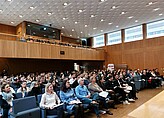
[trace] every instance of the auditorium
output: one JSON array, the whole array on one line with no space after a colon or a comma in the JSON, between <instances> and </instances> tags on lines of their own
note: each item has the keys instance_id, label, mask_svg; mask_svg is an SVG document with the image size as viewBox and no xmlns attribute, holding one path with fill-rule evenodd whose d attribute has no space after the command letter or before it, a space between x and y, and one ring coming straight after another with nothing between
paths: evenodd
<instances>
[{"instance_id":1,"label":"auditorium","mask_svg":"<svg viewBox=\"0 0 164 118\"><path fill-rule=\"evenodd\" d=\"M164 116L164 6L164 0L0 0L0 118L163 118Z\"/></svg>"}]
</instances>

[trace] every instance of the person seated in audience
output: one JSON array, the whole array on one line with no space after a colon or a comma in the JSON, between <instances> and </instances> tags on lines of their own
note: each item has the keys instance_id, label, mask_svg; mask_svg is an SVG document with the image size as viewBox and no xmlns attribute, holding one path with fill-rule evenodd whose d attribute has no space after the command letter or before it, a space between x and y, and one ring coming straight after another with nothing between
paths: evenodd
<instances>
[{"instance_id":1,"label":"person seated in audience","mask_svg":"<svg viewBox=\"0 0 164 118\"><path fill-rule=\"evenodd\" d=\"M18 76L16 77L15 78L14 76L13 81L10 85L16 92L18 88L19 89L21 86L20 81Z\"/></svg>"},{"instance_id":2,"label":"person seated in audience","mask_svg":"<svg viewBox=\"0 0 164 118\"><path fill-rule=\"evenodd\" d=\"M64 80L66 81L63 81L63 83L61 87L60 96L61 101L66 104L66 111L67 109L68 113L72 113L72 112L74 113L74 117L77 118L83 118L84 116L83 105L82 105L80 100L76 97L74 90L70 87L70 84L68 80Z\"/></svg>"},{"instance_id":3,"label":"person seated in audience","mask_svg":"<svg viewBox=\"0 0 164 118\"><path fill-rule=\"evenodd\" d=\"M22 81L21 86L17 91L17 93L22 93L22 97L25 97L25 94L29 92L30 90L29 86L28 88L27 86L27 82L26 81Z\"/></svg>"},{"instance_id":4,"label":"person seated in audience","mask_svg":"<svg viewBox=\"0 0 164 118\"><path fill-rule=\"evenodd\" d=\"M49 84L50 82L53 86L54 93L55 92L61 91L60 90L60 89L55 80L56 79L50 79Z\"/></svg>"},{"instance_id":5,"label":"person seated in audience","mask_svg":"<svg viewBox=\"0 0 164 118\"><path fill-rule=\"evenodd\" d=\"M120 94L121 98L122 96L123 104L130 104L127 100L126 94L127 94L123 89L118 79L119 79L119 77L117 73L115 76L115 80L113 80L113 76L109 76L109 78L106 83L106 89L109 90L113 90L116 94ZM120 102L119 100L118 102Z\"/></svg>"},{"instance_id":6,"label":"person seated in audience","mask_svg":"<svg viewBox=\"0 0 164 118\"><path fill-rule=\"evenodd\" d=\"M115 103L117 103L118 99L117 101L117 96L116 96L114 91L110 89L108 90L106 89L105 82L104 78L101 78L101 76L98 80L97 84L104 90L102 91L107 91L108 92L110 97L112 98L110 99L115 101L111 103L111 107L115 109L117 109L117 107L115 107Z\"/></svg>"},{"instance_id":7,"label":"person seated in audience","mask_svg":"<svg viewBox=\"0 0 164 118\"><path fill-rule=\"evenodd\" d=\"M30 90L28 93L28 96L33 96L38 97L36 96L42 93L42 92L39 86L38 82L34 81L31 83Z\"/></svg>"},{"instance_id":8,"label":"person seated in audience","mask_svg":"<svg viewBox=\"0 0 164 118\"><path fill-rule=\"evenodd\" d=\"M98 98L98 94L97 93L92 95L91 97L91 94L87 88L84 84L84 82L83 78L80 78L78 81L79 85L75 88L75 92L78 99L80 99L80 101L84 104L89 104L93 105L94 110L96 114L97 118L100 118L98 104L97 102Z\"/></svg>"},{"instance_id":9,"label":"person seated in audience","mask_svg":"<svg viewBox=\"0 0 164 118\"><path fill-rule=\"evenodd\" d=\"M130 93L128 94L129 98L128 100L134 102L136 98L137 100L138 98L136 96L136 88L134 82L130 81L129 78L124 78L127 76L124 76L125 74L124 70L121 74L120 72L120 79L119 77L120 82L123 87L127 87L131 88L129 89ZM124 75L123 76L123 74L124 74ZM129 86L130 86L131 87L129 87Z\"/></svg>"},{"instance_id":10,"label":"person seated in audience","mask_svg":"<svg viewBox=\"0 0 164 118\"><path fill-rule=\"evenodd\" d=\"M73 71L71 74L70 78L69 79L70 84L72 88L75 88L78 84L76 74L77 73Z\"/></svg>"},{"instance_id":11,"label":"person seated in audience","mask_svg":"<svg viewBox=\"0 0 164 118\"><path fill-rule=\"evenodd\" d=\"M94 95L95 93L99 93L103 92L103 90L96 82L96 77L95 76L91 76L90 79L91 82L88 86L88 88L91 93L91 95ZM107 104L109 101L111 97L110 98L109 94L105 97L103 97L99 95L99 100L102 101L105 108L105 111L110 115L114 115L112 114L114 113L110 112L109 107L109 105ZM114 102L113 100L112 102Z\"/></svg>"},{"instance_id":12,"label":"person seated in audience","mask_svg":"<svg viewBox=\"0 0 164 118\"><path fill-rule=\"evenodd\" d=\"M63 105L62 105L60 100L56 93L53 91L53 85L50 83L48 83L45 88L45 92L42 96L41 100L40 105L41 108L45 108L46 110L46 114L49 115L58 115L58 118L63 118L63 113L64 115Z\"/></svg>"},{"instance_id":13,"label":"person seated in audience","mask_svg":"<svg viewBox=\"0 0 164 118\"><path fill-rule=\"evenodd\" d=\"M12 112L12 105L13 107L12 103L13 99L16 99L16 97L14 93L12 93L12 91L10 89L10 85L8 84L3 84L1 88L2 94L1 92L0 99L0 105L2 109L3 107L3 114L2 118L8 118L8 113L11 112Z\"/></svg>"}]
</instances>

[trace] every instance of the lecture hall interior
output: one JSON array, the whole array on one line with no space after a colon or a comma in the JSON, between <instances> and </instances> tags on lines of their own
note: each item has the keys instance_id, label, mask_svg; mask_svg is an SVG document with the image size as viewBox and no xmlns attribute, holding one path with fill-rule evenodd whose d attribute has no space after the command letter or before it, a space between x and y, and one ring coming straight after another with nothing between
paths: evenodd
<instances>
[{"instance_id":1,"label":"lecture hall interior","mask_svg":"<svg viewBox=\"0 0 164 118\"><path fill-rule=\"evenodd\" d=\"M164 0L0 0L0 118L109 118L164 118L164 6Z\"/></svg>"}]
</instances>

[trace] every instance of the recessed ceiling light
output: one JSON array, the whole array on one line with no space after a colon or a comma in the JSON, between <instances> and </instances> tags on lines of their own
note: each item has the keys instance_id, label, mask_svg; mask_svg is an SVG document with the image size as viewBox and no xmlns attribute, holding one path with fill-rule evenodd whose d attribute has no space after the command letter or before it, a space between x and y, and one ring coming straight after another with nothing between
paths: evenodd
<instances>
[{"instance_id":1,"label":"recessed ceiling light","mask_svg":"<svg viewBox=\"0 0 164 118\"><path fill-rule=\"evenodd\" d=\"M107 24L109 24L110 25L114 23L111 22Z\"/></svg>"},{"instance_id":2,"label":"recessed ceiling light","mask_svg":"<svg viewBox=\"0 0 164 118\"><path fill-rule=\"evenodd\" d=\"M13 20L12 22L9 23L14 24Z\"/></svg>"},{"instance_id":3,"label":"recessed ceiling light","mask_svg":"<svg viewBox=\"0 0 164 118\"><path fill-rule=\"evenodd\" d=\"M89 36L91 35L89 34L88 34Z\"/></svg>"},{"instance_id":4,"label":"recessed ceiling light","mask_svg":"<svg viewBox=\"0 0 164 118\"><path fill-rule=\"evenodd\" d=\"M64 17L61 19L66 20L66 18Z\"/></svg>"},{"instance_id":5,"label":"recessed ceiling light","mask_svg":"<svg viewBox=\"0 0 164 118\"><path fill-rule=\"evenodd\" d=\"M99 20L102 22L105 20L103 19Z\"/></svg>"},{"instance_id":6,"label":"recessed ceiling light","mask_svg":"<svg viewBox=\"0 0 164 118\"><path fill-rule=\"evenodd\" d=\"M88 27L88 25L85 25L85 27Z\"/></svg>"},{"instance_id":7,"label":"recessed ceiling light","mask_svg":"<svg viewBox=\"0 0 164 118\"><path fill-rule=\"evenodd\" d=\"M162 14L162 13L158 15L160 16L164 15Z\"/></svg>"},{"instance_id":8,"label":"recessed ceiling light","mask_svg":"<svg viewBox=\"0 0 164 118\"><path fill-rule=\"evenodd\" d=\"M61 33L62 35L64 34L62 33Z\"/></svg>"},{"instance_id":9,"label":"recessed ceiling light","mask_svg":"<svg viewBox=\"0 0 164 118\"><path fill-rule=\"evenodd\" d=\"M103 30L100 31L103 32Z\"/></svg>"},{"instance_id":10,"label":"recessed ceiling light","mask_svg":"<svg viewBox=\"0 0 164 118\"><path fill-rule=\"evenodd\" d=\"M75 31L73 28L72 31Z\"/></svg>"},{"instance_id":11,"label":"recessed ceiling light","mask_svg":"<svg viewBox=\"0 0 164 118\"><path fill-rule=\"evenodd\" d=\"M131 19L134 17L132 16L127 17L130 19Z\"/></svg>"},{"instance_id":12,"label":"recessed ceiling light","mask_svg":"<svg viewBox=\"0 0 164 118\"><path fill-rule=\"evenodd\" d=\"M153 10L153 11L157 11L161 8L156 8L154 9Z\"/></svg>"},{"instance_id":13,"label":"recessed ceiling light","mask_svg":"<svg viewBox=\"0 0 164 118\"><path fill-rule=\"evenodd\" d=\"M71 37L73 36L71 35L70 35Z\"/></svg>"},{"instance_id":14,"label":"recessed ceiling light","mask_svg":"<svg viewBox=\"0 0 164 118\"><path fill-rule=\"evenodd\" d=\"M79 13L83 12L83 10L79 9L81 10L78 10Z\"/></svg>"},{"instance_id":15,"label":"recessed ceiling light","mask_svg":"<svg viewBox=\"0 0 164 118\"><path fill-rule=\"evenodd\" d=\"M67 6L69 4L66 2L62 4L65 6Z\"/></svg>"},{"instance_id":16,"label":"recessed ceiling light","mask_svg":"<svg viewBox=\"0 0 164 118\"><path fill-rule=\"evenodd\" d=\"M62 29L66 28L64 27L63 25Z\"/></svg>"},{"instance_id":17,"label":"recessed ceiling light","mask_svg":"<svg viewBox=\"0 0 164 118\"><path fill-rule=\"evenodd\" d=\"M97 27L93 28L94 30L98 28L95 28Z\"/></svg>"},{"instance_id":18,"label":"recessed ceiling light","mask_svg":"<svg viewBox=\"0 0 164 118\"><path fill-rule=\"evenodd\" d=\"M41 20L37 19L34 21L38 22Z\"/></svg>"},{"instance_id":19,"label":"recessed ceiling light","mask_svg":"<svg viewBox=\"0 0 164 118\"><path fill-rule=\"evenodd\" d=\"M51 15L52 15L52 12L49 12L46 14Z\"/></svg>"},{"instance_id":20,"label":"recessed ceiling light","mask_svg":"<svg viewBox=\"0 0 164 118\"><path fill-rule=\"evenodd\" d=\"M4 12L2 11L4 10L0 9L0 13Z\"/></svg>"},{"instance_id":21,"label":"recessed ceiling light","mask_svg":"<svg viewBox=\"0 0 164 118\"><path fill-rule=\"evenodd\" d=\"M117 24L116 28L120 27L118 26Z\"/></svg>"},{"instance_id":22,"label":"recessed ceiling light","mask_svg":"<svg viewBox=\"0 0 164 118\"><path fill-rule=\"evenodd\" d=\"M91 17L95 17L95 15L91 15L90 17L93 18Z\"/></svg>"},{"instance_id":23,"label":"recessed ceiling light","mask_svg":"<svg viewBox=\"0 0 164 118\"><path fill-rule=\"evenodd\" d=\"M83 33L82 31L81 33Z\"/></svg>"},{"instance_id":24,"label":"recessed ceiling light","mask_svg":"<svg viewBox=\"0 0 164 118\"><path fill-rule=\"evenodd\" d=\"M122 15L127 13L123 11L124 12L121 12Z\"/></svg>"},{"instance_id":25,"label":"recessed ceiling light","mask_svg":"<svg viewBox=\"0 0 164 118\"><path fill-rule=\"evenodd\" d=\"M138 22L138 20L135 20L135 22Z\"/></svg>"},{"instance_id":26,"label":"recessed ceiling light","mask_svg":"<svg viewBox=\"0 0 164 118\"><path fill-rule=\"evenodd\" d=\"M76 38L81 38L79 36Z\"/></svg>"},{"instance_id":27,"label":"recessed ceiling light","mask_svg":"<svg viewBox=\"0 0 164 118\"><path fill-rule=\"evenodd\" d=\"M77 22L76 20L75 24L79 23Z\"/></svg>"},{"instance_id":28,"label":"recessed ceiling light","mask_svg":"<svg viewBox=\"0 0 164 118\"><path fill-rule=\"evenodd\" d=\"M153 3L154 2L149 2L148 5L152 5Z\"/></svg>"},{"instance_id":29,"label":"recessed ceiling light","mask_svg":"<svg viewBox=\"0 0 164 118\"><path fill-rule=\"evenodd\" d=\"M8 0L6 1L11 2L13 0Z\"/></svg>"},{"instance_id":30,"label":"recessed ceiling light","mask_svg":"<svg viewBox=\"0 0 164 118\"><path fill-rule=\"evenodd\" d=\"M29 23L28 26L29 27L30 27Z\"/></svg>"},{"instance_id":31,"label":"recessed ceiling light","mask_svg":"<svg viewBox=\"0 0 164 118\"><path fill-rule=\"evenodd\" d=\"M118 7L116 6L112 6L111 9L116 9Z\"/></svg>"},{"instance_id":32,"label":"recessed ceiling light","mask_svg":"<svg viewBox=\"0 0 164 118\"><path fill-rule=\"evenodd\" d=\"M45 34L44 36L46 36Z\"/></svg>"},{"instance_id":33,"label":"recessed ceiling light","mask_svg":"<svg viewBox=\"0 0 164 118\"><path fill-rule=\"evenodd\" d=\"M32 11L34 8L34 6L29 7Z\"/></svg>"},{"instance_id":34,"label":"recessed ceiling light","mask_svg":"<svg viewBox=\"0 0 164 118\"><path fill-rule=\"evenodd\" d=\"M24 17L22 16L24 15L19 15L20 18Z\"/></svg>"}]
</instances>

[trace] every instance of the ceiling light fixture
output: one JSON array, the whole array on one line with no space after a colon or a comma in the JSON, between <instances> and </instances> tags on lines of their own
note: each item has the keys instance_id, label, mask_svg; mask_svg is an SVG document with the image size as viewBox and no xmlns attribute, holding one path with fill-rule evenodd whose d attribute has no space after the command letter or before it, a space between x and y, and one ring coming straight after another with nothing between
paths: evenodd
<instances>
[{"instance_id":1,"label":"ceiling light fixture","mask_svg":"<svg viewBox=\"0 0 164 118\"><path fill-rule=\"evenodd\" d=\"M33 6L29 7L31 10L36 9L34 8L36 7Z\"/></svg>"},{"instance_id":2,"label":"ceiling light fixture","mask_svg":"<svg viewBox=\"0 0 164 118\"><path fill-rule=\"evenodd\" d=\"M85 27L88 27L88 25L85 25Z\"/></svg>"},{"instance_id":3,"label":"ceiling light fixture","mask_svg":"<svg viewBox=\"0 0 164 118\"><path fill-rule=\"evenodd\" d=\"M81 34L83 33L82 31Z\"/></svg>"},{"instance_id":4,"label":"ceiling light fixture","mask_svg":"<svg viewBox=\"0 0 164 118\"><path fill-rule=\"evenodd\" d=\"M110 25L114 23L111 22L107 24L109 24Z\"/></svg>"},{"instance_id":5,"label":"ceiling light fixture","mask_svg":"<svg viewBox=\"0 0 164 118\"><path fill-rule=\"evenodd\" d=\"M77 22L76 20L75 24L79 23Z\"/></svg>"},{"instance_id":6,"label":"ceiling light fixture","mask_svg":"<svg viewBox=\"0 0 164 118\"><path fill-rule=\"evenodd\" d=\"M100 31L103 32L103 30Z\"/></svg>"},{"instance_id":7,"label":"ceiling light fixture","mask_svg":"<svg viewBox=\"0 0 164 118\"><path fill-rule=\"evenodd\" d=\"M95 28L97 27L93 28L94 30L98 28Z\"/></svg>"},{"instance_id":8,"label":"ceiling light fixture","mask_svg":"<svg viewBox=\"0 0 164 118\"><path fill-rule=\"evenodd\" d=\"M70 35L71 37L73 36L71 35Z\"/></svg>"},{"instance_id":9,"label":"ceiling light fixture","mask_svg":"<svg viewBox=\"0 0 164 118\"><path fill-rule=\"evenodd\" d=\"M66 20L65 16L64 18L61 19Z\"/></svg>"},{"instance_id":10,"label":"ceiling light fixture","mask_svg":"<svg viewBox=\"0 0 164 118\"><path fill-rule=\"evenodd\" d=\"M127 13L123 11L122 13L121 11L121 15L123 15Z\"/></svg>"},{"instance_id":11,"label":"ceiling light fixture","mask_svg":"<svg viewBox=\"0 0 164 118\"><path fill-rule=\"evenodd\" d=\"M41 20L37 19L34 21L38 22Z\"/></svg>"},{"instance_id":12,"label":"ceiling light fixture","mask_svg":"<svg viewBox=\"0 0 164 118\"><path fill-rule=\"evenodd\" d=\"M118 26L117 24L116 28L120 27Z\"/></svg>"},{"instance_id":13,"label":"ceiling light fixture","mask_svg":"<svg viewBox=\"0 0 164 118\"><path fill-rule=\"evenodd\" d=\"M164 15L162 14L162 13L158 15L160 16Z\"/></svg>"},{"instance_id":14,"label":"ceiling light fixture","mask_svg":"<svg viewBox=\"0 0 164 118\"><path fill-rule=\"evenodd\" d=\"M63 33L60 34L63 35Z\"/></svg>"},{"instance_id":15,"label":"ceiling light fixture","mask_svg":"<svg viewBox=\"0 0 164 118\"><path fill-rule=\"evenodd\" d=\"M132 16L127 17L130 19L131 19L134 17Z\"/></svg>"},{"instance_id":16,"label":"ceiling light fixture","mask_svg":"<svg viewBox=\"0 0 164 118\"><path fill-rule=\"evenodd\" d=\"M91 35L89 34L88 34L89 36Z\"/></svg>"},{"instance_id":17,"label":"ceiling light fixture","mask_svg":"<svg viewBox=\"0 0 164 118\"><path fill-rule=\"evenodd\" d=\"M0 13L4 12L2 11L4 10L0 9Z\"/></svg>"},{"instance_id":18,"label":"ceiling light fixture","mask_svg":"<svg viewBox=\"0 0 164 118\"><path fill-rule=\"evenodd\" d=\"M92 18L96 16L94 15L89 16Z\"/></svg>"},{"instance_id":19,"label":"ceiling light fixture","mask_svg":"<svg viewBox=\"0 0 164 118\"><path fill-rule=\"evenodd\" d=\"M22 16L24 15L19 15L20 18L24 17Z\"/></svg>"},{"instance_id":20,"label":"ceiling light fixture","mask_svg":"<svg viewBox=\"0 0 164 118\"><path fill-rule=\"evenodd\" d=\"M14 24L13 20L12 22L9 23Z\"/></svg>"},{"instance_id":21,"label":"ceiling light fixture","mask_svg":"<svg viewBox=\"0 0 164 118\"><path fill-rule=\"evenodd\" d=\"M66 2L62 4L64 5L62 6L67 6L69 4Z\"/></svg>"},{"instance_id":22,"label":"ceiling light fixture","mask_svg":"<svg viewBox=\"0 0 164 118\"><path fill-rule=\"evenodd\" d=\"M116 6L112 6L111 9L116 9L118 7Z\"/></svg>"},{"instance_id":23,"label":"ceiling light fixture","mask_svg":"<svg viewBox=\"0 0 164 118\"><path fill-rule=\"evenodd\" d=\"M66 28L64 27L63 25L62 29Z\"/></svg>"},{"instance_id":24,"label":"ceiling light fixture","mask_svg":"<svg viewBox=\"0 0 164 118\"><path fill-rule=\"evenodd\" d=\"M83 12L83 10L79 9L81 10L78 10L79 13Z\"/></svg>"},{"instance_id":25,"label":"ceiling light fixture","mask_svg":"<svg viewBox=\"0 0 164 118\"><path fill-rule=\"evenodd\" d=\"M46 14L51 15L52 15L52 12L49 12Z\"/></svg>"},{"instance_id":26,"label":"ceiling light fixture","mask_svg":"<svg viewBox=\"0 0 164 118\"><path fill-rule=\"evenodd\" d=\"M156 8L154 9L153 10L153 11L157 11L161 8Z\"/></svg>"},{"instance_id":27,"label":"ceiling light fixture","mask_svg":"<svg viewBox=\"0 0 164 118\"><path fill-rule=\"evenodd\" d=\"M72 31L75 31L73 28Z\"/></svg>"},{"instance_id":28,"label":"ceiling light fixture","mask_svg":"<svg viewBox=\"0 0 164 118\"><path fill-rule=\"evenodd\" d=\"M135 20L135 22L138 22L138 20Z\"/></svg>"},{"instance_id":29,"label":"ceiling light fixture","mask_svg":"<svg viewBox=\"0 0 164 118\"><path fill-rule=\"evenodd\" d=\"M105 20L103 19L99 20L102 22Z\"/></svg>"},{"instance_id":30,"label":"ceiling light fixture","mask_svg":"<svg viewBox=\"0 0 164 118\"><path fill-rule=\"evenodd\" d=\"M8 0L6 1L11 2L13 0Z\"/></svg>"}]
</instances>

